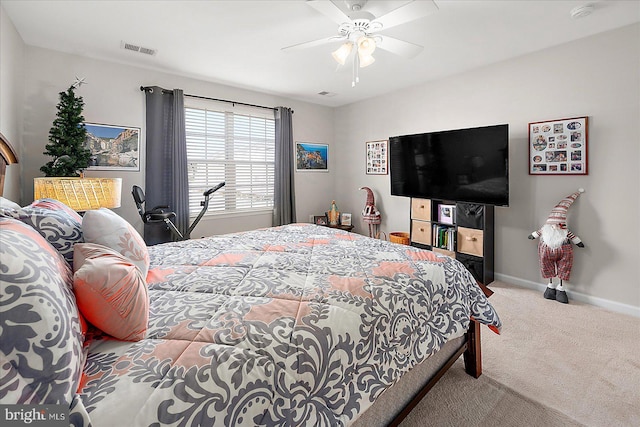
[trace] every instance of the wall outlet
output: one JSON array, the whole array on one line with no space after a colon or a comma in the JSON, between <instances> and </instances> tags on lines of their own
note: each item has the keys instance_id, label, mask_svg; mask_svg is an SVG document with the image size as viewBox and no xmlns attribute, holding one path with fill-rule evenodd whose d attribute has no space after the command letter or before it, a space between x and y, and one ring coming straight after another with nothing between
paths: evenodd
<instances>
[{"instance_id":1,"label":"wall outlet","mask_svg":"<svg viewBox=\"0 0 640 427\"><path fill-rule=\"evenodd\" d=\"M314 215L309 215L309 223L312 223L313 225L314 221Z\"/></svg>"}]
</instances>

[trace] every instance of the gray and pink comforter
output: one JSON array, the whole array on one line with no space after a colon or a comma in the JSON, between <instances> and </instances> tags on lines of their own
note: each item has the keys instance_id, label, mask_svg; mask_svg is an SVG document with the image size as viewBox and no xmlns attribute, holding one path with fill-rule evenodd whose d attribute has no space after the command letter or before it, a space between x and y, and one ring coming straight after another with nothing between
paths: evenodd
<instances>
[{"instance_id":1,"label":"gray and pink comforter","mask_svg":"<svg viewBox=\"0 0 640 427\"><path fill-rule=\"evenodd\" d=\"M79 394L93 426L326 425L349 425L404 373L437 351L447 340L464 334L472 318L498 331L502 323L469 272L457 261L426 251L315 225L298 224L149 247L152 265L147 279L150 299L150 314L146 340L125 343L103 335L90 342Z\"/></svg>"}]
</instances>

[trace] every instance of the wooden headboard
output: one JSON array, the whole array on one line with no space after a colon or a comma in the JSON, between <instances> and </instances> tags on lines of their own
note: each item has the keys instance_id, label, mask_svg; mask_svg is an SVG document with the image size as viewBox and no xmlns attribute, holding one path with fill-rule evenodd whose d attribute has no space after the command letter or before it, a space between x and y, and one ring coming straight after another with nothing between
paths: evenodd
<instances>
[{"instance_id":1,"label":"wooden headboard","mask_svg":"<svg viewBox=\"0 0 640 427\"><path fill-rule=\"evenodd\" d=\"M0 196L2 196L4 187L4 181L6 169L7 165L13 164L18 162L17 155L15 151L9 142L1 132L0 135Z\"/></svg>"}]
</instances>

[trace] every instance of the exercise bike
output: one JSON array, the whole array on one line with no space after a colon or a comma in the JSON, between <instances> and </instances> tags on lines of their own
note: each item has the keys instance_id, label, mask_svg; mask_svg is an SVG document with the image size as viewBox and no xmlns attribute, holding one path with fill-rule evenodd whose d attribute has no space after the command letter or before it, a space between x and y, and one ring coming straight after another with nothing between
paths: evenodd
<instances>
[{"instance_id":1,"label":"exercise bike","mask_svg":"<svg viewBox=\"0 0 640 427\"><path fill-rule=\"evenodd\" d=\"M157 206L152 209L147 211L144 209L145 199L144 191L137 185L132 186L132 195L137 207L137 209L144 223L164 223L176 240L179 241L190 239L191 233L204 215L208 209L209 201L211 195L221 188L225 186L226 182L222 182L214 187L210 188L203 192L204 200L200 202L202 209L198 215L189 227L187 231L184 235L180 232L172 221L176 217L176 213L168 210L170 206Z\"/></svg>"}]
</instances>

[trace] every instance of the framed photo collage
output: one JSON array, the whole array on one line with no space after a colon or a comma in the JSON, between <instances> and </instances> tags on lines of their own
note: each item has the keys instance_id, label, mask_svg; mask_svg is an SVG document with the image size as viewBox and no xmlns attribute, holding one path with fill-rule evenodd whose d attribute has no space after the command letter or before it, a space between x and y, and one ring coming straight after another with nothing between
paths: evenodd
<instances>
[{"instance_id":1,"label":"framed photo collage","mask_svg":"<svg viewBox=\"0 0 640 427\"><path fill-rule=\"evenodd\" d=\"M571 118L540 122L529 123L529 175L588 175L588 148L587 143L588 136L587 129L588 117Z\"/></svg>"}]
</instances>

